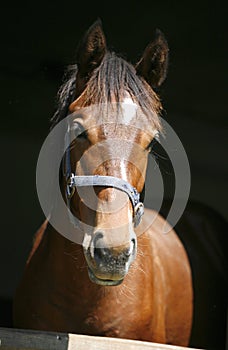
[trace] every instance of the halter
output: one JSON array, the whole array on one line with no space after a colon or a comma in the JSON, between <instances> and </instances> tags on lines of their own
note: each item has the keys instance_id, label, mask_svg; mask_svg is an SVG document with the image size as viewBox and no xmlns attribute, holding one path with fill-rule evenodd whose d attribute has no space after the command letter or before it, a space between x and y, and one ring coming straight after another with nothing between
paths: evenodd
<instances>
[{"instance_id":1,"label":"halter","mask_svg":"<svg viewBox=\"0 0 228 350\"><path fill-rule=\"evenodd\" d=\"M103 187L111 187L119 190L126 193L131 201L133 209L133 219L134 227L137 227L141 221L142 216L144 213L144 206L140 199L140 195L136 189L136 188L123 179L111 176L92 175L82 176L78 176L71 172L70 151L69 146L66 151L65 166L65 174L67 182L66 189L66 193L68 204L75 192L76 187L98 186Z\"/></svg>"},{"instance_id":2,"label":"halter","mask_svg":"<svg viewBox=\"0 0 228 350\"><path fill-rule=\"evenodd\" d=\"M140 202L140 195L136 189L126 181L117 177L96 175L92 176L77 176L72 173L71 174L67 181L66 192L68 200L73 196L76 187L95 186L110 187L115 188L124 192L128 195L133 207L133 217L134 227L138 226L144 213L144 206L142 202Z\"/></svg>"}]
</instances>

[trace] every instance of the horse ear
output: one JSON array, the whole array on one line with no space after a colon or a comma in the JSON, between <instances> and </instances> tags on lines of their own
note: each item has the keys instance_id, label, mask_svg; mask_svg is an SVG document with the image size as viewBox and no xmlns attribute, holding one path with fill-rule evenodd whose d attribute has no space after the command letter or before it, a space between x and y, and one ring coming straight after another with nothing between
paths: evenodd
<instances>
[{"instance_id":1,"label":"horse ear","mask_svg":"<svg viewBox=\"0 0 228 350\"><path fill-rule=\"evenodd\" d=\"M105 54L106 50L106 40L102 28L102 24L99 18L88 30L79 45L77 52L77 57L78 72L82 78L89 77L94 69L99 66Z\"/></svg>"},{"instance_id":2,"label":"horse ear","mask_svg":"<svg viewBox=\"0 0 228 350\"><path fill-rule=\"evenodd\" d=\"M136 68L137 74L143 77L148 83L152 88L158 88L162 84L166 77L168 65L168 54L169 50L167 42L162 32L157 29L155 33L155 37L146 48L140 61L136 64Z\"/></svg>"}]
</instances>

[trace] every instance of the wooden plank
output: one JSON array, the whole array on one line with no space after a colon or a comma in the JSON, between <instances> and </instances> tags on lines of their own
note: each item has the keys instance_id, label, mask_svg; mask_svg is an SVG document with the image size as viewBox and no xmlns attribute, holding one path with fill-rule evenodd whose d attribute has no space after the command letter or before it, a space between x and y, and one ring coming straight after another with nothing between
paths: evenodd
<instances>
[{"instance_id":1,"label":"wooden plank","mask_svg":"<svg viewBox=\"0 0 228 350\"><path fill-rule=\"evenodd\" d=\"M159 344L155 343L140 341L131 340L115 338L101 337L87 336L83 335L69 334L69 341L68 350L88 350L86 349L93 350L124 350L122 349L131 350L179 350L190 349L188 348L182 347L163 344ZM195 350L192 347L191 350Z\"/></svg>"},{"instance_id":2,"label":"wooden plank","mask_svg":"<svg viewBox=\"0 0 228 350\"><path fill-rule=\"evenodd\" d=\"M0 350L73 350L121 350L125 349L130 350L183 350L188 348L176 346L147 342L105 337L99 337L82 335L51 332L44 332L29 330L25 330L4 328L0 328Z\"/></svg>"}]
</instances>

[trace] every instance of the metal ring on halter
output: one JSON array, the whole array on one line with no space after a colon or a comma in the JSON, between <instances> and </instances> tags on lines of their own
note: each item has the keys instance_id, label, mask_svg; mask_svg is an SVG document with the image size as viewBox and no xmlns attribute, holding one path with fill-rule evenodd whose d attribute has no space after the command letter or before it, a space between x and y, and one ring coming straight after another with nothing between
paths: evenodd
<instances>
[{"instance_id":1,"label":"metal ring on halter","mask_svg":"<svg viewBox=\"0 0 228 350\"><path fill-rule=\"evenodd\" d=\"M67 198L70 199L72 198L75 192L75 187L73 186L72 179L72 174L71 174L67 181L66 192Z\"/></svg>"},{"instance_id":2,"label":"metal ring on halter","mask_svg":"<svg viewBox=\"0 0 228 350\"><path fill-rule=\"evenodd\" d=\"M142 216L144 213L144 206L142 202L138 202L134 208L134 226L136 227L140 224L142 217Z\"/></svg>"}]
</instances>

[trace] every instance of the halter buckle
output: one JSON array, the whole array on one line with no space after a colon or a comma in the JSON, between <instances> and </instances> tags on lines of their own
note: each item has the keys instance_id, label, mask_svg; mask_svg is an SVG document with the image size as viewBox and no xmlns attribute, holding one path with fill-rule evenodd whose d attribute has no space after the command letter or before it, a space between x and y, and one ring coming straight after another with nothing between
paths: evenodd
<instances>
[{"instance_id":1,"label":"halter buckle","mask_svg":"<svg viewBox=\"0 0 228 350\"><path fill-rule=\"evenodd\" d=\"M144 206L142 202L138 202L134 208L134 227L136 227L140 224L142 217L142 216L144 213Z\"/></svg>"},{"instance_id":2,"label":"halter buckle","mask_svg":"<svg viewBox=\"0 0 228 350\"><path fill-rule=\"evenodd\" d=\"M69 177L67 181L66 190L66 194L68 199L71 199L73 196L75 192L74 179L74 174L72 173Z\"/></svg>"}]
</instances>

